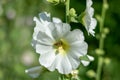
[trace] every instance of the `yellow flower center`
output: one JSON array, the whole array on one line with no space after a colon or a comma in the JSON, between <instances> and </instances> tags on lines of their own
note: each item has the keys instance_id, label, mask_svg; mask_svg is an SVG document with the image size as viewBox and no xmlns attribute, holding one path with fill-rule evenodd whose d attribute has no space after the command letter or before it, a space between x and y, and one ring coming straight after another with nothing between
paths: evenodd
<instances>
[{"instance_id":1,"label":"yellow flower center","mask_svg":"<svg viewBox=\"0 0 120 80\"><path fill-rule=\"evenodd\" d=\"M63 39L60 39L60 40L54 43L54 47L56 51L56 54L58 54L58 53L63 55L67 54L68 50L69 50L69 46L68 42Z\"/></svg>"}]
</instances>

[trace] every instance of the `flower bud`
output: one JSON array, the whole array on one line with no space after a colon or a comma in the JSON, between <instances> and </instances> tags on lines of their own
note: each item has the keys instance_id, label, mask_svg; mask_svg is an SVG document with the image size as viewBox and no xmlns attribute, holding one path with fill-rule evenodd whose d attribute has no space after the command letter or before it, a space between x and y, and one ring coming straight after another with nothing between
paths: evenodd
<instances>
[{"instance_id":1,"label":"flower bud","mask_svg":"<svg viewBox=\"0 0 120 80\"><path fill-rule=\"evenodd\" d=\"M73 22L77 23L78 21L76 18L77 15L75 9L73 8L71 8L69 12L69 17L71 22Z\"/></svg>"},{"instance_id":2,"label":"flower bud","mask_svg":"<svg viewBox=\"0 0 120 80\"><path fill-rule=\"evenodd\" d=\"M73 79L78 79L78 75L79 71L77 70L73 70L71 73Z\"/></svg>"},{"instance_id":3,"label":"flower bud","mask_svg":"<svg viewBox=\"0 0 120 80\"><path fill-rule=\"evenodd\" d=\"M107 4L107 0L104 0L104 5L102 6L106 9L110 8L109 7L108 2Z\"/></svg>"},{"instance_id":4,"label":"flower bud","mask_svg":"<svg viewBox=\"0 0 120 80\"><path fill-rule=\"evenodd\" d=\"M88 77L92 78L96 76L96 74L94 70L88 70L86 74Z\"/></svg>"},{"instance_id":5,"label":"flower bud","mask_svg":"<svg viewBox=\"0 0 120 80\"><path fill-rule=\"evenodd\" d=\"M95 53L99 55L103 55L105 53L104 50L100 49L96 49L95 52Z\"/></svg>"},{"instance_id":6,"label":"flower bud","mask_svg":"<svg viewBox=\"0 0 120 80\"><path fill-rule=\"evenodd\" d=\"M76 12L74 8L71 8L69 12L69 15L73 17L77 16Z\"/></svg>"},{"instance_id":7,"label":"flower bud","mask_svg":"<svg viewBox=\"0 0 120 80\"><path fill-rule=\"evenodd\" d=\"M106 35L107 34L110 32L109 29L110 28L104 28L103 31Z\"/></svg>"}]
</instances>

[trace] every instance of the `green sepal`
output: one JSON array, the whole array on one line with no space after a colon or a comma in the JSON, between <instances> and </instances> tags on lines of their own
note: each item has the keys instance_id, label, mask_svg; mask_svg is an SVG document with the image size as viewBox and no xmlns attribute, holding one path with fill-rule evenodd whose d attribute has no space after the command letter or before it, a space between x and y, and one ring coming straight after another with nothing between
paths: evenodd
<instances>
[{"instance_id":1,"label":"green sepal","mask_svg":"<svg viewBox=\"0 0 120 80\"><path fill-rule=\"evenodd\" d=\"M91 61L88 57L87 55L83 55L85 56L81 56L80 59L80 60Z\"/></svg>"},{"instance_id":2,"label":"green sepal","mask_svg":"<svg viewBox=\"0 0 120 80\"><path fill-rule=\"evenodd\" d=\"M82 12L78 17L78 21L82 24L84 25L84 19L83 21L85 14L85 12Z\"/></svg>"}]
</instances>

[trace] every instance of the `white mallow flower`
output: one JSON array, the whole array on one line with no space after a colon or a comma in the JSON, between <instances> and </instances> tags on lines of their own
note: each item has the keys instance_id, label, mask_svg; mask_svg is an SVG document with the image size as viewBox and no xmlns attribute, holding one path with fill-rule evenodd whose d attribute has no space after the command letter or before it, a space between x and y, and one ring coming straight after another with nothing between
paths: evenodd
<instances>
[{"instance_id":1,"label":"white mallow flower","mask_svg":"<svg viewBox=\"0 0 120 80\"><path fill-rule=\"evenodd\" d=\"M94 30L97 24L97 22L95 18L93 18L94 13L94 9L90 6L92 6L92 0L86 0L86 8L84 12L81 16L82 16L82 23L85 27L89 35L90 34L94 36L94 32L95 34Z\"/></svg>"},{"instance_id":2,"label":"white mallow flower","mask_svg":"<svg viewBox=\"0 0 120 80\"><path fill-rule=\"evenodd\" d=\"M46 14L48 13L43 13L42 17L41 15L40 18L41 19L34 18L34 21L36 21L36 26L34 30L33 37L33 39L32 44L36 51L36 52L40 54L40 56L39 60L40 64L48 69L48 70L53 71L56 69L57 69L59 73L64 74L68 74L73 70L74 70L79 66L80 62L81 62L80 57L85 55L87 54L87 50L88 46L86 42L84 40L84 36L82 31L77 29L70 31L70 25L66 23L62 23L58 18L56 18L52 21L51 19L50 21L50 15ZM84 62L83 63L84 65Z\"/></svg>"}]
</instances>

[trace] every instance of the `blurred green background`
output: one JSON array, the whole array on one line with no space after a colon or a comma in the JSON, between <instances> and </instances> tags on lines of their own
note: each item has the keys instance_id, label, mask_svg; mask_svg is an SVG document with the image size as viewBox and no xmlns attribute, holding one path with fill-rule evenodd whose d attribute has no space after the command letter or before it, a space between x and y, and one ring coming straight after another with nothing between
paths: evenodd
<instances>
[{"instance_id":1,"label":"blurred green background","mask_svg":"<svg viewBox=\"0 0 120 80\"><path fill-rule=\"evenodd\" d=\"M36 54L34 49L33 49L31 45L32 35L35 24L33 21L33 17L38 15L38 13L45 11L50 12L52 16L58 17L65 21L64 16L65 18L65 11L64 6L63 4L59 5L54 5L49 3L44 0L0 0L0 80L33 80L33 79L26 74L25 73L25 69L39 65L38 59L40 54ZM108 1L109 5L109 9L107 12L105 22L105 27L108 27L110 30L110 32L105 40L105 49L104 47L106 54L103 56L110 59L110 63L103 66L102 75L102 80L120 80L120 33L120 29L119 25L120 21L120 0L110 0ZM80 24L71 23L73 29L74 28L78 28L82 29L85 33L86 41L89 45L88 54L89 54L95 57L95 61L94 61L87 67L81 67L79 77L83 80L94 80L94 78L90 78L85 74L88 70L92 69L96 71L97 63L97 57L94 51L98 46L99 41L95 37L89 36L88 37L87 33L82 25ZM85 8L85 0L71 0L71 4L70 7L74 7L79 15ZM43 73L38 77L40 78L34 79L35 80L57 80L58 76L58 72L45 72L47 73ZM94 3L93 6L95 9L95 14L101 14L102 0L93 0ZM99 27L98 25L96 29L95 30L97 35Z\"/></svg>"}]
</instances>

